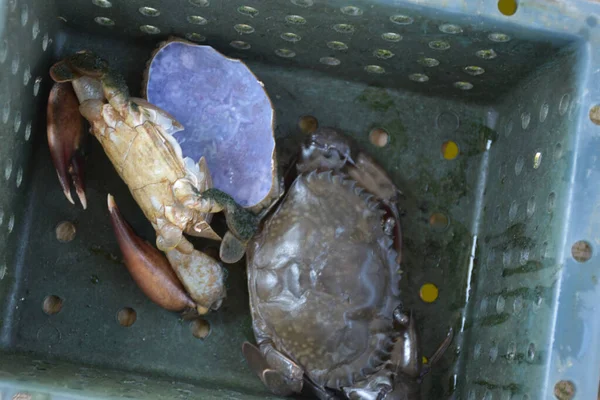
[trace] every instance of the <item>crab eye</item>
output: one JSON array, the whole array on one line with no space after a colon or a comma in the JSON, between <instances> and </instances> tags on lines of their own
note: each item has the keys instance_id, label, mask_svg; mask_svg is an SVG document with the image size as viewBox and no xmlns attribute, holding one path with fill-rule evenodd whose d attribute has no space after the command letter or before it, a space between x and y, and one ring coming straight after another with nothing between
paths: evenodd
<instances>
[{"instance_id":1,"label":"crab eye","mask_svg":"<svg viewBox=\"0 0 600 400\"><path fill-rule=\"evenodd\" d=\"M333 157L333 151L331 149L327 149L324 154L324 157L327 159L329 159Z\"/></svg>"}]
</instances>

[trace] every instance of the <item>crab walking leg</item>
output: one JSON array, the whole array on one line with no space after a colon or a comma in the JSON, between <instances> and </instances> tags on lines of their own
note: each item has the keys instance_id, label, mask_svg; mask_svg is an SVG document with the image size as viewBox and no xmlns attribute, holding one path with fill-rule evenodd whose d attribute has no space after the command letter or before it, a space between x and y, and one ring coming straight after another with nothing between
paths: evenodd
<instances>
[{"instance_id":1,"label":"crab walking leg","mask_svg":"<svg viewBox=\"0 0 600 400\"><path fill-rule=\"evenodd\" d=\"M153 302L161 307L171 311L181 311L188 308L196 308L195 304L185 291L182 285L164 255L135 234L132 229L122 216L112 196L108 194L108 207L113 228L127 268L138 286Z\"/></svg>"},{"instance_id":2,"label":"crab walking leg","mask_svg":"<svg viewBox=\"0 0 600 400\"><path fill-rule=\"evenodd\" d=\"M250 367L273 394L280 396L289 396L295 393L301 393L303 386L303 370L291 360L276 350L270 341L266 341L260 344L260 349L248 342L244 342L242 349L243 354Z\"/></svg>"},{"instance_id":3,"label":"crab walking leg","mask_svg":"<svg viewBox=\"0 0 600 400\"><path fill-rule=\"evenodd\" d=\"M83 119L79 112L79 104L71 83L54 83L49 96L47 110L47 136L52 160L58 175L60 184L67 199L74 204L70 184L71 178L84 210L87 206L85 191L83 169L83 158L80 150L85 136Z\"/></svg>"}]
</instances>

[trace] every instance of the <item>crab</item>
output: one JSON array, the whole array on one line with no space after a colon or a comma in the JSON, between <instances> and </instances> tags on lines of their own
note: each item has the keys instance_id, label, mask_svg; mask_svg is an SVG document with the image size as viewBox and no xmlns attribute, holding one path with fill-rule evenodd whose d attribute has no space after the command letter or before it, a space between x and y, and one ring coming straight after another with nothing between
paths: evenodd
<instances>
[{"instance_id":1,"label":"crab","mask_svg":"<svg viewBox=\"0 0 600 400\"><path fill-rule=\"evenodd\" d=\"M130 97L128 89L122 76L108 65L106 61L90 51L80 51L58 62L51 67L50 74L55 83L50 95L48 106L48 136L52 159L65 195L70 202L74 203L70 193L69 172L84 209L87 204L83 182L83 162L79 151L83 137L81 115L89 122L91 132L100 143L121 179L127 184L131 194L156 232L156 247L165 253L166 257L136 235L123 219L112 196L108 194L108 205L114 229L128 269L142 290L156 303L170 310L194 309L201 314L218 309L226 295L222 264L214 258L195 249L184 234L216 240L222 240L210 227L211 213L203 210L198 194L212 187L211 177L205 158L200 158L198 162L182 155L182 149L172 135L184 128L170 114L142 99Z\"/></svg>"},{"instance_id":2,"label":"crab","mask_svg":"<svg viewBox=\"0 0 600 400\"><path fill-rule=\"evenodd\" d=\"M231 234L239 238L246 251L251 314L257 346L247 342L243 344L242 351L249 365L275 395L290 395L308 388L320 399L344 398L355 399L418 399L419 381L429 369L423 367L415 318L412 312L403 309L399 290L401 251L400 228L396 202L399 191L382 168L352 143L349 137L334 128L320 128L311 134L301 150L296 167L298 173L285 195L269 214L256 223L224 193L211 188L200 195L203 201L225 212ZM452 337L451 330L430 362L439 360Z\"/></svg>"}]
</instances>

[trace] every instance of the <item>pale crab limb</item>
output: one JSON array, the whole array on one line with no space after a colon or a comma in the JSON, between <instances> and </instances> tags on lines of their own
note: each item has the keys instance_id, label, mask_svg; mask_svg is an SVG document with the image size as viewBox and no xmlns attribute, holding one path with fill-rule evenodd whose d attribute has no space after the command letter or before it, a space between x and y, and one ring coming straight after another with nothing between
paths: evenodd
<instances>
[{"instance_id":1,"label":"pale crab limb","mask_svg":"<svg viewBox=\"0 0 600 400\"><path fill-rule=\"evenodd\" d=\"M260 349L246 341L242 347L242 352L250 367L258 376L266 387L274 394L280 396L289 396L295 393L301 393L303 385L303 370L294 362L276 350L270 342L261 343Z\"/></svg>"},{"instance_id":2,"label":"pale crab limb","mask_svg":"<svg viewBox=\"0 0 600 400\"><path fill-rule=\"evenodd\" d=\"M166 251L166 255L172 267L189 294L198 306L197 310L199 314L205 314L211 310L215 310L220 307L225 296L225 280L223 268L215 259L199 251L195 250L192 244L184 236L178 246L170 250Z\"/></svg>"},{"instance_id":3,"label":"pale crab limb","mask_svg":"<svg viewBox=\"0 0 600 400\"><path fill-rule=\"evenodd\" d=\"M149 244L137 236L122 216L112 196L108 194L108 207L113 228L127 268L136 283L145 295L162 308L172 311L180 311L190 308L196 308L196 304L187 294L165 256Z\"/></svg>"},{"instance_id":4,"label":"pale crab limb","mask_svg":"<svg viewBox=\"0 0 600 400\"><path fill-rule=\"evenodd\" d=\"M60 184L67 199L73 204L70 182L72 181L83 208L87 209L87 203L85 192L83 168L84 164L81 149L85 135L83 121L78 109L79 103L70 83L54 83L49 96L47 108L47 134L51 157L59 179Z\"/></svg>"}]
</instances>

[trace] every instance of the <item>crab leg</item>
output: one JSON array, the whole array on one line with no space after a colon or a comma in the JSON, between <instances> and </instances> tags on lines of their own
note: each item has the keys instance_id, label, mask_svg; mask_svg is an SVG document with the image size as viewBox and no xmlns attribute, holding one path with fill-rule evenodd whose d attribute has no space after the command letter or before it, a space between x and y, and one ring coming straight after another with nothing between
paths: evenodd
<instances>
[{"instance_id":1,"label":"crab leg","mask_svg":"<svg viewBox=\"0 0 600 400\"><path fill-rule=\"evenodd\" d=\"M81 149L85 135L83 121L79 111L79 103L71 84L67 83L55 83L52 88L49 97L47 109L47 136L52 160L58 176L60 184L67 199L74 204L72 196L70 183L71 179L84 210L87 206L85 192L83 166L83 160Z\"/></svg>"}]
</instances>

